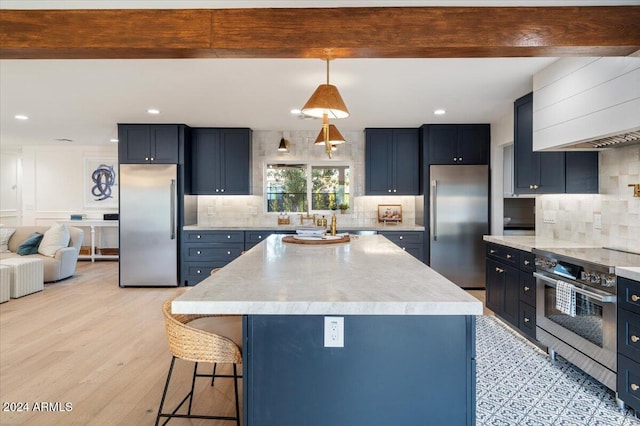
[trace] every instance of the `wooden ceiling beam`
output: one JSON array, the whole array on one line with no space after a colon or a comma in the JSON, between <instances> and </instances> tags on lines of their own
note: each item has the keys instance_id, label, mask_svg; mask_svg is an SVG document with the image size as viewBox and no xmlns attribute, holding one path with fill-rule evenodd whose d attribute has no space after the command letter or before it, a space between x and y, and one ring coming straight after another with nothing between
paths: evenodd
<instances>
[{"instance_id":1,"label":"wooden ceiling beam","mask_svg":"<svg viewBox=\"0 0 640 426\"><path fill-rule=\"evenodd\" d=\"M336 8L159 10L0 10L0 59L150 58L242 57L247 58L416 58L570 56L622 56L640 50L640 6L593 7L432 7Z\"/></svg>"}]
</instances>

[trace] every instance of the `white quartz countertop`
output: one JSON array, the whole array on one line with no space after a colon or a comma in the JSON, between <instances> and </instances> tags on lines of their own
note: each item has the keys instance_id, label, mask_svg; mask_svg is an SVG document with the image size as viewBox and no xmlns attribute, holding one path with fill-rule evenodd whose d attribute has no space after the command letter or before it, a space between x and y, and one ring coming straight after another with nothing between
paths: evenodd
<instances>
[{"instance_id":1,"label":"white quartz countertop","mask_svg":"<svg viewBox=\"0 0 640 426\"><path fill-rule=\"evenodd\" d=\"M626 278L637 281L640 281L640 267L616 267L616 274L617 276Z\"/></svg>"},{"instance_id":2,"label":"white quartz countertop","mask_svg":"<svg viewBox=\"0 0 640 426\"><path fill-rule=\"evenodd\" d=\"M283 235L272 235L264 241L177 298L172 305L174 313L209 314L356 315L482 315L482 303L478 300L382 236L376 235L354 236L349 243L321 245L290 244L282 241Z\"/></svg>"},{"instance_id":3,"label":"white quartz countertop","mask_svg":"<svg viewBox=\"0 0 640 426\"><path fill-rule=\"evenodd\" d=\"M183 227L183 230L188 231L205 231L209 230L216 231L229 231L233 230L246 231L258 230L281 231L294 231L298 228L304 226L310 226L311 222L307 222L303 225L297 224L265 226L239 226L231 227L227 226L223 227L219 226L197 225L187 225ZM381 232L387 231L388 232L395 231L399 232L418 231L424 231L426 227L418 225L398 225L376 226L358 226L342 225L338 221L338 231L344 230L361 231L365 231L369 230Z\"/></svg>"},{"instance_id":4,"label":"white quartz countertop","mask_svg":"<svg viewBox=\"0 0 640 426\"><path fill-rule=\"evenodd\" d=\"M598 245L591 245L550 238L544 238L533 236L528 236L524 235L518 236L502 236L486 235L482 238L486 241L525 251L530 252L534 249L547 249L549 250L563 248L588 248L601 247Z\"/></svg>"}]
</instances>

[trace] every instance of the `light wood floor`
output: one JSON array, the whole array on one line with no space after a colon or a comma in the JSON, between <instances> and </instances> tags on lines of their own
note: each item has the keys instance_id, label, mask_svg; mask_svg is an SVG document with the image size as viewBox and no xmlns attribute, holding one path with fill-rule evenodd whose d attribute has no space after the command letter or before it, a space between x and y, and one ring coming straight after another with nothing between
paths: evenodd
<instances>
[{"instance_id":1,"label":"light wood floor","mask_svg":"<svg viewBox=\"0 0 640 426\"><path fill-rule=\"evenodd\" d=\"M44 291L0 304L0 400L5 408L5 403L28 403L30 412L0 412L0 425L150 425L154 423L171 357L167 345L161 309L163 301L184 291L176 288L118 288L118 262L83 262L78 263L77 274L69 280L45 285ZM232 379L219 379L213 389L204 382L198 390L193 413L234 415ZM178 380L167 398L170 405L187 395L193 363L178 361L174 373ZM72 403L72 410L65 412L33 412L34 403ZM230 425L235 423L173 419L171 425Z\"/></svg>"}]
</instances>

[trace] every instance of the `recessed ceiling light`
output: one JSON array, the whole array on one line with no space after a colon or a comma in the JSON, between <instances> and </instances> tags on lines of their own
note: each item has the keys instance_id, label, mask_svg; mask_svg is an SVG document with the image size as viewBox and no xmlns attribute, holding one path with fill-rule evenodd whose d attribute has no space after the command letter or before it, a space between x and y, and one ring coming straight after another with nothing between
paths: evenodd
<instances>
[{"instance_id":1,"label":"recessed ceiling light","mask_svg":"<svg viewBox=\"0 0 640 426\"><path fill-rule=\"evenodd\" d=\"M13 117L18 120L28 120L29 118L28 116L20 114L16 115Z\"/></svg>"},{"instance_id":2,"label":"recessed ceiling light","mask_svg":"<svg viewBox=\"0 0 640 426\"><path fill-rule=\"evenodd\" d=\"M436 115L442 115L446 114L446 110L442 109L437 109L432 112Z\"/></svg>"},{"instance_id":3,"label":"recessed ceiling light","mask_svg":"<svg viewBox=\"0 0 640 426\"><path fill-rule=\"evenodd\" d=\"M72 139L64 138L55 138L57 139L53 139L57 142L70 142L74 141Z\"/></svg>"},{"instance_id":4,"label":"recessed ceiling light","mask_svg":"<svg viewBox=\"0 0 640 426\"><path fill-rule=\"evenodd\" d=\"M299 109L291 109L290 113L296 115L301 114L301 110Z\"/></svg>"},{"instance_id":5,"label":"recessed ceiling light","mask_svg":"<svg viewBox=\"0 0 640 426\"><path fill-rule=\"evenodd\" d=\"M116 138L112 138L111 137L110 142L116 143L120 141Z\"/></svg>"},{"instance_id":6,"label":"recessed ceiling light","mask_svg":"<svg viewBox=\"0 0 640 426\"><path fill-rule=\"evenodd\" d=\"M148 114L152 114L155 115L160 114L160 111L157 109L148 109L147 112Z\"/></svg>"}]
</instances>

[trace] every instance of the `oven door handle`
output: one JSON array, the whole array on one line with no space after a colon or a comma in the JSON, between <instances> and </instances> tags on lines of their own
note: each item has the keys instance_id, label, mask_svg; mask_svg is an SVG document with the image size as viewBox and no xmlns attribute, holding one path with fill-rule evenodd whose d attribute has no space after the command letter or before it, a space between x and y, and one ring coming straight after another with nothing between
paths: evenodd
<instances>
[{"instance_id":1,"label":"oven door handle","mask_svg":"<svg viewBox=\"0 0 640 426\"><path fill-rule=\"evenodd\" d=\"M599 302L604 303L616 303L617 296L612 294L596 292L590 291L574 285L575 292L585 296L590 297ZM537 278L548 283L549 286L555 288L558 280L539 273L534 271L533 275Z\"/></svg>"}]
</instances>

